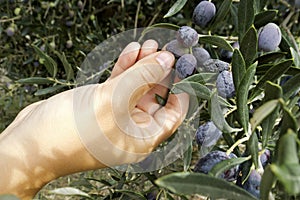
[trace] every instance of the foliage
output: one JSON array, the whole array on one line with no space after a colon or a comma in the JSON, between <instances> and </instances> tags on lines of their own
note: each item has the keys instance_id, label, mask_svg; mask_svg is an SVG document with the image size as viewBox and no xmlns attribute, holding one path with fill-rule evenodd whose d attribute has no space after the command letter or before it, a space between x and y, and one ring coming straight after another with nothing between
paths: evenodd
<instances>
[{"instance_id":1,"label":"foliage","mask_svg":"<svg viewBox=\"0 0 300 200\"><path fill-rule=\"evenodd\" d=\"M228 99L220 98L217 93L203 78L209 75L200 72L173 85L172 92L189 92L197 97L200 103L190 112L200 112L200 118L190 118L185 122L194 132L197 128L189 121L197 121L197 124L212 120L223 133L223 137L213 149L221 149L228 153L233 152L239 157L232 161L236 164L245 164L248 172L252 169L257 169L263 174L260 192L262 199L268 199L270 195L277 199L299 199L300 178L299 149L300 142L299 127L300 110L299 99L300 54L299 50L300 36L300 27L298 23L299 11L288 2L283 0L236 0L213 1L217 9L216 17L203 29L192 24L192 12L198 2L182 0L172 1L125 1L121 0L101 1L82 1L67 0L51 2L45 1L0 1L0 66L0 116L0 129L3 130L23 107L31 103L76 86L75 75L85 56L98 44L114 34L136 27L148 27L158 23L174 27L186 25L194 27L200 35L199 44L209 52L213 59L221 59L220 50L226 50L234 53L230 63L236 93L235 97ZM231 162L222 162L214 168L210 174L206 175L193 172L194 163L200 158L198 145L194 141L184 157L164 169L148 173L133 174L110 169L99 172L90 172L71 177L71 183L58 184L50 185L46 191L51 189L50 194L43 191L37 197L48 197L55 194L68 195L76 195L92 199L147 199L150 193L162 199L176 199L205 198L202 195L212 198L220 197L253 199L254 197L232 183L216 178L223 171L232 166ZM282 39L278 49L267 53L257 50L258 30L270 21L280 26L282 34ZM270 149L273 154L272 163L263 169L258 157L265 149ZM13 27L15 31L11 37L6 32L9 27ZM231 44L238 41L240 45L240 49L233 49ZM247 174L243 174L243 179L247 179ZM222 111L226 105L225 115Z\"/></svg>"}]
</instances>

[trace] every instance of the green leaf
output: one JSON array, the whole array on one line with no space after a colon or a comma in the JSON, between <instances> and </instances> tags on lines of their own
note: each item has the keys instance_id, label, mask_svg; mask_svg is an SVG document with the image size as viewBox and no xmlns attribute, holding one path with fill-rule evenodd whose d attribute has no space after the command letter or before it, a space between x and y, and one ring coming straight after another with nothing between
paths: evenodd
<instances>
[{"instance_id":1,"label":"green leaf","mask_svg":"<svg viewBox=\"0 0 300 200\"><path fill-rule=\"evenodd\" d=\"M276 10L265 10L267 11L263 11L255 15L254 24L256 28L262 27L263 26L272 21L276 16L278 11Z\"/></svg>"},{"instance_id":2,"label":"green leaf","mask_svg":"<svg viewBox=\"0 0 300 200\"><path fill-rule=\"evenodd\" d=\"M286 54L285 52L268 52L270 53L266 53L262 55L255 59L257 60L254 61L258 61L258 65L261 66L259 65L267 64L267 63L276 61L278 58L278 60L284 58L282 57L286 56Z\"/></svg>"},{"instance_id":3,"label":"green leaf","mask_svg":"<svg viewBox=\"0 0 300 200\"><path fill-rule=\"evenodd\" d=\"M298 164L299 166L299 159L297 153L297 146L296 139L297 141L297 136L293 130L289 129L288 129L286 133L279 139L278 150L278 159L277 161L278 165L285 165Z\"/></svg>"},{"instance_id":4,"label":"green leaf","mask_svg":"<svg viewBox=\"0 0 300 200\"><path fill-rule=\"evenodd\" d=\"M40 77L31 77L29 78L20 79L16 82L23 84L49 84L54 83L54 80L52 79Z\"/></svg>"},{"instance_id":5,"label":"green leaf","mask_svg":"<svg viewBox=\"0 0 300 200\"><path fill-rule=\"evenodd\" d=\"M171 91L176 94L176 93L180 93L185 92L191 95L196 96L203 99L208 100L210 99L210 96L211 92L206 86L196 82L181 81L173 85L173 87Z\"/></svg>"},{"instance_id":6,"label":"green leaf","mask_svg":"<svg viewBox=\"0 0 300 200\"><path fill-rule=\"evenodd\" d=\"M199 42L205 44L209 44L217 46L222 49L227 50L233 52L234 49L233 48L226 40L218 36L202 36L200 37L199 38Z\"/></svg>"},{"instance_id":7,"label":"green leaf","mask_svg":"<svg viewBox=\"0 0 300 200\"><path fill-rule=\"evenodd\" d=\"M262 136L262 146L264 149L267 145L268 141L270 137L273 132L272 130L274 126L276 120L279 114L279 110L280 108L278 105L262 122L261 124L262 128L261 134ZM278 99L280 99L282 96L282 90L280 86L274 83L268 81L267 83L266 81L265 91L265 95L263 101L265 103L271 100Z\"/></svg>"},{"instance_id":8,"label":"green leaf","mask_svg":"<svg viewBox=\"0 0 300 200\"><path fill-rule=\"evenodd\" d=\"M174 15L180 11L184 6L186 4L187 0L177 0L169 10L165 16L164 14L164 18L170 17Z\"/></svg>"},{"instance_id":9,"label":"green leaf","mask_svg":"<svg viewBox=\"0 0 300 200\"><path fill-rule=\"evenodd\" d=\"M2 194L4 195L0 195L0 200L21 200L19 198L13 195L9 194Z\"/></svg>"},{"instance_id":10,"label":"green leaf","mask_svg":"<svg viewBox=\"0 0 300 200\"><path fill-rule=\"evenodd\" d=\"M65 55L63 52L62 54L57 51L54 51L54 53L58 56L62 63L66 74L67 76L67 80L74 79L74 72L70 64L67 60Z\"/></svg>"},{"instance_id":11,"label":"green leaf","mask_svg":"<svg viewBox=\"0 0 300 200\"><path fill-rule=\"evenodd\" d=\"M251 99L252 99L258 95L261 91L266 81L273 81L277 79L287 71L291 65L293 61L290 59L281 62L271 67L259 81L256 86L252 94Z\"/></svg>"},{"instance_id":12,"label":"green leaf","mask_svg":"<svg viewBox=\"0 0 300 200\"><path fill-rule=\"evenodd\" d=\"M184 79L181 81L192 82L196 82L201 84L204 85L207 83L209 83L216 79L218 75L218 73L202 72L195 74Z\"/></svg>"},{"instance_id":13,"label":"green leaf","mask_svg":"<svg viewBox=\"0 0 300 200\"><path fill-rule=\"evenodd\" d=\"M184 171L188 171L189 168L191 163L193 150L193 146L192 143L191 143L186 151L185 153L184 151L183 159ZM191 142L193 141L191 140L190 140Z\"/></svg>"},{"instance_id":14,"label":"green leaf","mask_svg":"<svg viewBox=\"0 0 300 200\"><path fill-rule=\"evenodd\" d=\"M240 42L243 37L246 31L250 28L254 21L254 0L240 0L238 8L238 30Z\"/></svg>"},{"instance_id":15,"label":"green leaf","mask_svg":"<svg viewBox=\"0 0 300 200\"><path fill-rule=\"evenodd\" d=\"M296 132L297 132L298 126L297 120L296 119L292 112L291 112L287 106L283 105L282 111L283 109L283 114L280 129L280 135L282 135L286 133L289 129L291 129Z\"/></svg>"},{"instance_id":16,"label":"green leaf","mask_svg":"<svg viewBox=\"0 0 300 200\"><path fill-rule=\"evenodd\" d=\"M223 24L219 22L222 21L223 21L227 15L229 13L232 2L232 0L224 0L218 9L218 12L217 12L213 22L210 29L212 30L216 27L221 24Z\"/></svg>"},{"instance_id":17,"label":"green leaf","mask_svg":"<svg viewBox=\"0 0 300 200\"><path fill-rule=\"evenodd\" d=\"M62 87L67 87L64 85L55 85L55 86L42 89L37 90L34 94L34 95L39 96L43 95L50 94L58 90L64 88Z\"/></svg>"},{"instance_id":18,"label":"green leaf","mask_svg":"<svg viewBox=\"0 0 300 200\"><path fill-rule=\"evenodd\" d=\"M246 67L250 66L252 63L252 62L256 56L257 50L257 40L258 42L257 36L257 32L254 26L251 26L247 31L244 36L240 44L240 50L242 54L245 61Z\"/></svg>"},{"instance_id":19,"label":"green leaf","mask_svg":"<svg viewBox=\"0 0 300 200\"><path fill-rule=\"evenodd\" d=\"M224 180L207 175L199 173L188 173L176 172L178 173L173 173L162 177L156 180L156 184L162 187L166 188L175 193L188 195L195 194L200 194L206 196L208 196L213 199L218 198L223 198L225 197L232 200L255 200L255 198L247 192L241 188L235 185Z\"/></svg>"},{"instance_id":20,"label":"green leaf","mask_svg":"<svg viewBox=\"0 0 300 200\"><path fill-rule=\"evenodd\" d=\"M263 173L260 185L260 198L263 200L269 200L269 195L273 186L273 185L276 181L276 177L275 176L271 170L270 166L267 166Z\"/></svg>"},{"instance_id":21,"label":"green leaf","mask_svg":"<svg viewBox=\"0 0 300 200\"><path fill-rule=\"evenodd\" d=\"M248 156L250 157L243 157L228 159L218 163L215 165L213 167L210 171L209 173L216 177L220 177L220 176L223 172L241 164L250 159L252 157Z\"/></svg>"},{"instance_id":22,"label":"green leaf","mask_svg":"<svg viewBox=\"0 0 300 200\"><path fill-rule=\"evenodd\" d=\"M300 165L298 164L290 164L288 165L286 164L278 166L279 165L272 164L270 167L272 171L278 179L280 183L284 186L286 192L290 195L296 195L300 194Z\"/></svg>"},{"instance_id":23,"label":"green leaf","mask_svg":"<svg viewBox=\"0 0 300 200\"><path fill-rule=\"evenodd\" d=\"M297 41L296 40L293 36L292 33L291 35L288 29L281 28L281 31L282 37L281 41L279 45L280 49L284 52L290 52L290 48L292 47L292 48L296 49L298 48L293 41Z\"/></svg>"},{"instance_id":24,"label":"green leaf","mask_svg":"<svg viewBox=\"0 0 300 200\"><path fill-rule=\"evenodd\" d=\"M161 96L157 94L155 94L155 98L158 104L162 106L164 106L166 103L167 102L166 99Z\"/></svg>"},{"instance_id":25,"label":"green leaf","mask_svg":"<svg viewBox=\"0 0 300 200\"><path fill-rule=\"evenodd\" d=\"M294 76L285 83L284 84L282 87L283 93L283 97L286 101L287 100L292 96L299 90L300 86L300 73Z\"/></svg>"},{"instance_id":26,"label":"green leaf","mask_svg":"<svg viewBox=\"0 0 300 200\"><path fill-rule=\"evenodd\" d=\"M258 150L259 152L258 143L259 143L258 140L257 136L255 132L253 132L250 137L247 143L247 150L250 152L251 158L254 164L256 169L257 169L259 165L258 164Z\"/></svg>"},{"instance_id":27,"label":"green leaf","mask_svg":"<svg viewBox=\"0 0 300 200\"><path fill-rule=\"evenodd\" d=\"M232 67L233 79L235 87L236 88L238 88L242 79L244 76L246 72L246 67L245 62L241 53L239 50L240 49L235 49L233 53L232 60Z\"/></svg>"},{"instance_id":28,"label":"green leaf","mask_svg":"<svg viewBox=\"0 0 300 200\"><path fill-rule=\"evenodd\" d=\"M246 133L248 132L249 115L248 102L248 95L250 86L254 79L255 72L257 63L255 63L248 68L245 75L244 75L242 80L241 81L237 90L237 112L239 121L241 124L243 128Z\"/></svg>"},{"instance_id":29,"label":"green leaf","mask_svg":"<svg viewBox=\"0 0 300 200\"><path fill-rule=\"evenodd\" d=\"M42 51L36 46L34 45L31 46L33 47L35 51L43 61L43 63L45 66L49 74L53 77L55 77L57 72L57 65L55 61L48 55L46 54Z\"/></svg>"},{"instance_id":30,"label":"green leaf","mask_svg":"<svg viewBox=\"0 0 300 200\"><path fill-rule=\"evenodd\" d=\"M63 188L59 188L49 191L49 193L54 194L62 195L67 196L74 196L76 195L86 197L90 199L93 199L89 196L90 195L76 188L70 187L65 187Z\"/></svg>"},{"instance_id":31,"label":"green leaf","mask_svg":"<svg viewBox=\"0 0 300 200\"><path fill-rule=\"evenodd\" d=\"M294 48L290 47L291 54L293 58L294 64L297 68L300 68L300 55Z\"/></svg>"},{"instance_id":32,"label":"green leaf","mask_svg":"<svg viewBox=\"0 0 300 200\"><path fill-rule=\"evenodd\" d=\"M254 132L255 128L271 113L272 113L274 109L278 106L279 102L279 100L275 99L276 100L271 100L265 103L257 109L255 111L252 118L250 120L252 132Z\"/></svg>"},{"instance_id":33,"label":"green leaf","mask_svg":"<svg viewBox=\"0 0 300 200\"><path fill-rule=\"evenodd\" d=\"M221 106L219 100L218 95L216 90L213 92L212 92L210 100L210 112L211 120L213 121L217 128L218 128L224 132L231 133L231 132L240 131L240 129L237 129L230 127L225 118L223 114Z\"/></svg>"}]
</instances>

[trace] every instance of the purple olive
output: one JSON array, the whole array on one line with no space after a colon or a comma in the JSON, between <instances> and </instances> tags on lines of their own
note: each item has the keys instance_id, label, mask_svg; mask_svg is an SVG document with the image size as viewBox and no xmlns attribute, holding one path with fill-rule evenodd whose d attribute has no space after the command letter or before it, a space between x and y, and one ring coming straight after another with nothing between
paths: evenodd
<instances>
[{"instance_id":1,"label":"purple olive","mask_svg":"<svg viewBox=\"0 0 300 200\"><path fill-rule=\"evenodd\" d=\"M219 95L224 98L232 98L235 94L235 89L233 81L232 72L225 70L226 71L222 71L218 76L216 81L216 85L218 92Z\"/></svg>"},{"instance_id":2,"label":"purple olive","mask_svg":"<svg viewBox=\"0 0 300 200\"><path fill-rule=\"evenodd\" d=\"M281 33L280 29L276 24L272 23L269 23L263 27L259 29L258 36L258 46L260 50L267 52L274 51L279 45L281 41Z\"/></svg>"},{"instance_id":3,"label":"purple olive","mask_svg":"<svg viewBox=\"0 0 300 200\"><path fill-rule=\"evenodd\" d=\"M215 15L216 11L216 7L215 7L214 3L207 1L201 1L196 7L194 10L192 18L194 23L199 26L203 28L207 26L208 23L212 20Z\"/></svg>"},{"instance_id":4,"label":"purple olive","mask_svg":"<svg viewBox=\"0 0 300 200\"><path fill-rule=\"evenodd\" d=\"M169 42L166 46L166 50L172 53L173 53L173 55L177 58L178 58L183 55L189 53L189 49L185 47L184 47L181 45L180 44L177 40L173 40Z\"/></svg>"},{"instance_id":5,"label":"purple olive","mask_svg":"<svg viewBox=\"0 0 300 200\"><path fill-rule=\"evenodd\" d=\"M197 61L195 57L191 54L184 54L184 55L180 57L177 61L175 65L176 71L177 74L180 79L183 79L193 74L195 70L197 65Z\"/></svg>"},{"instance_id":6,"label":"purple olive","mask_svg":"<svg viewBox=\"0 0 300 200\"><path fill-rule=\"evenodd\" d=\"M199 39L199 38L198 34L196 30L188 26L181 26L177 32L177 39L179 43L183 46L188 48L194 46L198 43Z\"/></svg>"}]
</instances>

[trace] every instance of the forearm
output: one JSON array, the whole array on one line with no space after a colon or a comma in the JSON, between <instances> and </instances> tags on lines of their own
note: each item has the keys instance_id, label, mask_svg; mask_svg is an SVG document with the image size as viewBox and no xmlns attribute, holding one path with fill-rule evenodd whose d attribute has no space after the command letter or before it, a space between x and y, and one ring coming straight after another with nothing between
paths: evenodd
<instances>
[{"instance_id":1,"label":"forearm","mask_svg":"<svg viewBox=\"0 0 300 200\"><path fill-rule=\"evenodd\" d=\"M0 168L0 193L11 193L16 195L23 199L30 199L48 182L61 176L81 171L100 168L105 166L91 156L83 146L75 129L77 127L70 124L74 123L73 114L73 100L71 90L55 96L43 102L32 105L21 112L14 121L0 136Z\"/></svg>"}]
</instances>

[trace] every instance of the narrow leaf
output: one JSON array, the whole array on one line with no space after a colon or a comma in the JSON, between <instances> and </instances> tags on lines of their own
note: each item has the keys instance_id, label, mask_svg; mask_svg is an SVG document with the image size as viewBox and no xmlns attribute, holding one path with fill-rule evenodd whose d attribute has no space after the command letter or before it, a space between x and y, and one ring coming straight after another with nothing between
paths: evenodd
<instances>
[{"instance_id":1,"label":"narrow leaf","mask_svg":"<svg viewBox=\"0 0 300 200\"><path fill-rule=\"evenodd\" d=\"M66 74L67 76L67 80L74 79L74 73L72 68L69 62L68 62L66 57L64 53L59 53L58 51L54 51L54 53L58 56L62 63Z\"/></svg>"},{"instance_id":2,"label":"narrow leaf","mask_svg":"<svg viewBox=\"0 0 300 200\"><path fill-rule=\"evenodd\" d=\"M23 84L47 84L54 83L54 80L52 79L40 77L31 77L29 78L20 79L16 82Z\"/></svg>"},{"instance_id":3,"label":"narrow leaf","mask_svg":"<svg viewBox=\"0 0 300 200\"><path fill-rule=\"evenodd\" d=\"M239 50L240 49L235 49L233 53L232 60L232 67L233 79L235 87L236 88L238 88L241 81L246 72L246 67L245 62L241 53Z\"/></svg>"},{"instance_id":4,"label":"narrow leaf","mask_svg":"<svg viewBox=\"0 0 300 200\"><path fill-rule=\"evenodd\" d=\"M294 64L297 68L300 68L300 54L298 53L297 52L293 47L290 47L290 50L293 58Z\"/></svg>"},{"instance_id":5,"label":"narrow leaf","mask_svg":"<svg viewBox=\"0 0 300 200\"><path fill-rule=\"evenodd\" d=\"M193 150L193 146L192 143L191 143L186 151L183 156L184 171L187 171L189 168L191 163ZM190 141L192 141L191 139Z\"/></svg>"},{"instance_id":6,"label":"narrow leaf","mask_svg":"<svg viewBox=\"0 0 300 200\"><path fill-rule=\"evenodd\" d=\"M288 129L286 133L279 139L278 150L278 164L281 165L299 164L299 159L297 153L297 146L296 139L297 141L297 136L293 130L289 129Z\"/></svg>"},{"instance_id":7,"label":"narrow leaf","mask_svg":"<svg viewBox=\"0 0 300 200\"><path fill-rule=\"evenodd\" d=\"M224 0L218 9L218 12L217 12L213 22L211 26L211 30L212 30L217 26L223 23L220 23L220 21L223 21L227 15L229 13L232 2L232 0Z\"/></svg>"},{"instance_id":8,"label":"narrow leaf","mask_svg":"<svg viewBox=\"0 0 300 200\"><path fill-rule=\"evenodd\" d=\"M224 132L230 133L233 132L238 131L241 129L237 129L230 127L225 118L222 112L222 111L218 96L216 89L211 95L210 102L210 110L211 120L213 121L217 128L218 128Z\"/></svg>"},{"instance_id":9,"label":"narrow leaf","mask_svg":"<svg viewBox=\"0 0 300 200\"><path fill-rule=\"evenodd\" d=\"M265 103L257 109L255 111L252 118L250 120L252 132L254 132L255 128L271 113L273 112L273 111L277 106L279 102L279 100L274 99L276 100L271 100Z\"/></svg>"},{"instance_id":10,"label":"narrow leaf","mask_svg":"<svg viewBox=\"0 0 300 200\"><path fill-rule=\"evenodd\" d=\"M282 59L285 55L286 57L286 53L284 52L269 52L271 53L266 53L260 56L256 59L254 60L259 62L258 63L259 67L260 65L267 64L267 63L276 61L278 59Z\"/></svg>"},{"instance_id":11,"label":"narrow leaf","mask_svg":"<svg viewBox=\"0 0 300 200\"><path fill-rule=\"evenodd\" d=\"M257 32L254 26L251 26L247 31L244 36L240 44L240 50L242 54L246 64L246 67L250 66L252 63L252 62L256 56L257 50L257 40L258 42L257 36Z\"/></svg>"},{"instance_id":12,"label":"narrow leaf","mask_svg":"<svg viewBox=\"0 0 300 200\"><path fill-rule=\"evenodd\" d=\"M298 164L283 165L279 166L274 164L270 166L272 171L273 172L284 187L286 192L290 195L296 195L300 194L300 165Z\"/></svg>"},{"instance_id":13,"label":"narrow leaf","mask_svg":"<svg viewBox=\"0 0 300 200\"><path fill-rule=\"evenodd\" d=\"M262 200L269 200L269 195L273 186L274 182L275 184L276 179L275 175L274 175L269 166L267 166L262 176L260 187L260 196Z\"/></svg>"},{"instance_id":14,"label":"narrow leaf","mask_svg":"<svg viewBox=\"0 0 300 200\"><path fill-rule=\"evenodd\" d=\"M164 18L170 17L174 15L180 11L184 6L186 4L187 0L177 0L169 10L165 16L164 14Z\"/></svg>"},{"instance_id":15,"label":"narrow leaf","mask_svg":"<svg viewBox=\"0 0 300 200\"><path fill-rule=\"evenodd\" d=\"M259 81L256 86L252 94L251 99L252 99L259 94L263 87L266 81L273 81L277 79L287 71L291 65L293 61L289 59L290 60L286 60L279 63L270 68L265 74Z\"/></svg>"},{"instance_id":16,"label":"narrow leaf","mask_svg":"<svg viewBox=\"0 0 300 200\"><path fill-rule=\"evenodd\" d=\"M262 27L263 26L272 21L276 16L278 11L276 10L265 10L267 11L263 11L255 15L254 24L256 28Z\"/></svg>"},{"instance_id":17,"label":"narrow leaf","mask_svg":"<svg viewBox=\"0 0 300 200\"><path fill-rule=\"evenodd\" d=\"M243 157L228 159L218 163L215 165L213 167L210 171L209 173L216 177L220 177L220 176L223 172L241 164L250 159L252 157L248 156L250 157Z\"/></svg>"},{"instance_id":18,"label":"narrow leaf","mask_svg":"<svg viewBox=\"0 0 300 200\"><path fill-rule=\"evenodd\" d=\"M181 81L181 82L174 84L174 85L171 91L176 94L176 93L180 93L185 92L191 95L196 96L200 98L208 100L210 97L211 92L206 86L199 83L193 82Z\"/></svg>"},{"instance_id":19,"label":"narrow leaf","mask_svg":"<svg viewBox=\"0 0 300 200\"><path fill-rule=\"evenodd\" d=\"M44 62L44 64L49 74L53 77L55 77L57 72L57 65L55 61L48 55L46 54L36 46L34 45L31 46L33 47L35 51Z\"/></svg>"},{"instance_id":20,"label":"narrow leaf","mask_svg":"<svg viewBox=\"0 0 300 200\"><path fill-rule=\"evenodd\" d=\"M233 52L234 49L233 48L226 40L218 36L203 36L199 37L199 42L201 43L214 45L225 50L227 50Z\"/></svg>"},{"instance_id":21,"label":"narrow leaf","mask_svg":"<svg viewBox=\"0 0 300 200\"><path fill-rule=\"evenodd\" d=\"M296 132L297 132L298 128L298 124L296 119L292 112L291 112L287 106L283 105L283 114L280 129L280 135L282 135L284 134L290 129Z\"/></svg>"},{"instance_id":22,"label":"narrow leaf","mask_svg":"<svg viewBox=\"0 0 300 200\"><path fill-rule=\"evenodd\" d=\"M186 173L179 172L173 173L162 177L156 180L156 184L162 187L166 188L175 193L188 195L195 194L200 194L206 196L208 196L213 199L226 197L226 198L234 200L238 200L242 199L247 200L255 200L255 198L247 192L241 188L235 185L224 180L207 175L199 173Z\"/></svg>"},{"instance_id":23,"label":"narrow leaf","mask_svg":"<svg viewBox=\"0 0 300 200\"><path fill-rule=\"evenodd\" d=\"M249 115L248 102L248 95L250 86L254 79L253 79L255 74L256 66L257 63L256 63L252 65L251 65L246 72L237 90L237 112L239 121L241 124L244 130L244 132L248 132Z\"/></svg>"},{"instance_id":24,"label":"narrow leaf","mask_svg":"<svg viewBox=\"0 0 300 200\"><path fill-rule=\"evenodd\" d=\"M184 79L181 81L192 82L196 82L204 85L208 83L213 82L215 80L216 80L218 73L205 72L201 72L196 74L195 74Z\"/></svg>"},{"instance_id":25,"label":"narrow leaf","mask_svg":"<svg viewBox=\"0 0 300 200\"><path fill-rule=\"evenodd\" d=\"M55 85L55 86L42 89L37 90L34 94L34 95L39 96L47 94L50 94L64 87L67 87L64 85Z\"/></svg>"},{"instance_id":26,"label":"narrow leaf","mask_svg":"<svg viewBox=\"0 0 300 200\"><path fill-rule=\"evenodd\" d=\"M262 133L261 131L262 139L262 145L264 149L267 146L269 138L270 138L273 132L272 130L274 126L276 120L279 114L279 110L280 108L278 105L269 115L269 116L264 119L261 124L262 128ZM282 97L282 90L280 86L274 83L268 81L267 83L266 81L265 91L265 95L263 101L265 103L271 100L281 99L280 98Z\"/></svg>"},{"instance_id":27,"label":"narrow leaf","mask_svg":"<svg viewBox=\"0 0 300 200\"><path fill-rule=\"evenodd\" d=\"M246 31L250 28L253 23L254 19L254 0L240 0L238 8L238 28L239 38L242 39Z\"/></svg>"},{"instance_id":28,"label":"narrow leaf","mask_svg":"<svg viewBox=\"0 0 300 200\"><path fill-rule=\"evenodd\" d=\"M77 195L89 198L91 199L91 197L86 193L76 188L70 187L66 187L62 188L58 188L50 191L50 193L54 194L63 195L70 195L74 196L72 195Z\"/></svg>"},{"instance_id":29,"label":"narrow leaf","mask_svg":"<svg viewBox=\"0 0 300 200\"><path fill-rule=\"evenodd\" d=\"M247 149L250 153L252 160L252 161L254 164L256 169L257 169L259 165L258 164L258 150L259 152L258 146L258 142L259 144L257 136L255 132L253 132L250 137L247 143Z\"/></svg>"},{"instance_id":30,"label":"narrow leaf","mask_svg":"<svg viewBox=\"0 0 300 200\"><path fill-rule=\"evenodd\" d=\"M300 85L300 73L296 75L290 79L285 83L284 84L282 87L283 93L283 97L286 101L287 100L298 91L299 91Z\"/></svg>"}]
</instances>

